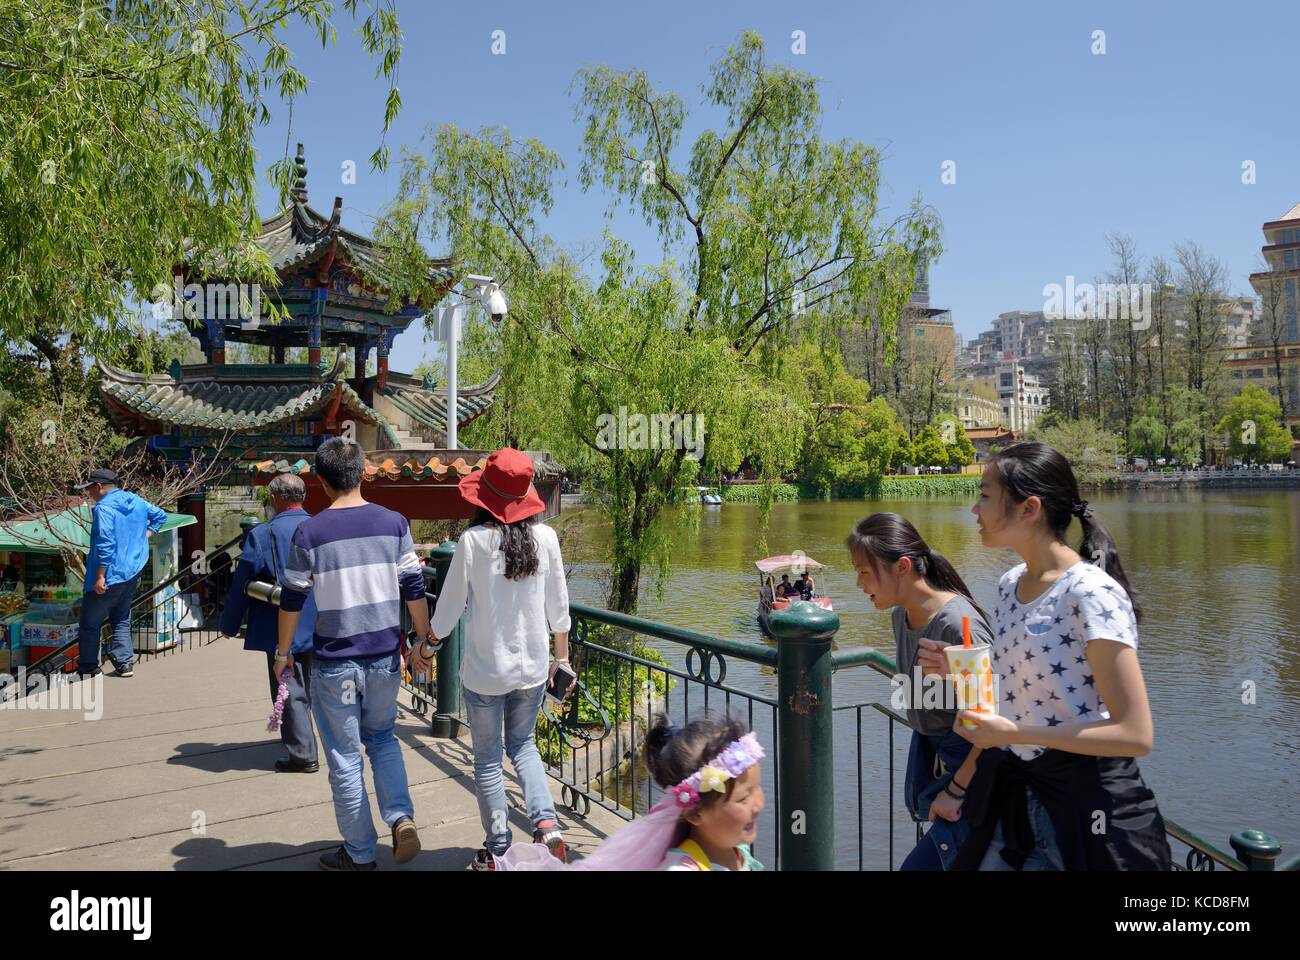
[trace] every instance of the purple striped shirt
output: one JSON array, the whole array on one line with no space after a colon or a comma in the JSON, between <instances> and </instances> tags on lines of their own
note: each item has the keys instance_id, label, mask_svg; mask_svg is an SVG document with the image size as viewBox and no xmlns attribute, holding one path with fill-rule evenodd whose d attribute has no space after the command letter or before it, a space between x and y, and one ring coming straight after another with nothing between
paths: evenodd
<instances>
[{"instance_id":1,"label":"purple striped shirt","mask_svg":"<svg viewBox=\"0 0 1300 960\"><path fill-rule=\"evenodd\" d=\"M361 506L327 509L300 524L294 534L290 556L285 560L282 580L281 610L300 611L309 592L315 597L317 616L313 643L315 655L327 658L360 657L394 653L400 646L401 602L425 597L425 584L405 516L369 502Z\"/></svg>"}]
</instances>

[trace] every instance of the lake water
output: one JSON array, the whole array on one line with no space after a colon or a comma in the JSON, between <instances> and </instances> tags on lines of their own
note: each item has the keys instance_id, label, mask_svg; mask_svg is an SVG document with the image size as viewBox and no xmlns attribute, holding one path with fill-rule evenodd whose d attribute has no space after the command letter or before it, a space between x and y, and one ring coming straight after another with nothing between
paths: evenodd
<instances>
[{"instance_id":1,"label":"lake water","mask_svg":"<svg viewBox=\"0 0 1300 960\"><path fill-rule=\"evenodd\" d=\"M1091 496L1092 506L1116 538L1125 567L1145 609L1139 651L1156 725L1155 749L1139 765L1166 815L1226 851L1232 831L1262 829L1283 843L1283 860L1300 853L1300 588L1300 491L1170 491ZM992 609L998 577L1019 560L1012 553L983 548L966 501L839 501L775 504L765 531L760 529L758 507L728 504L719 508L678 507L699 513L697 528L680 536L666 595L658 600L646 578L639 615L720 637L762 641L753 617L757 596L756 558L799 550L831 567L819 579L841 617L838 648L865 646L894 654L888 613L877 611L854 585L855 574L842 543L856 521L870 512L889 509L910 518L933 548L950 558L985 609ZM900 800L908 731L895 731L896 783L891 797L888 780L888 721L871 710L862 719L862 842L864 867L886 867L888 819L892 814L897 834L894 864L911 848L913 832ZM590 510L559 518L573 600L602 607L610 529ZM857 756L853 711L836 715L836 822L838 866L858 866ZM837 671L834 681L835 704L889 700L889 681L865 667ZM776 692L773 672L729 657L726 684L769 696ZM764 832L776 829L770 792ZM1173 843L1176 859L1187 849ZM770 791L770 763L763 772Z\"/></svg>"}]
</instances>

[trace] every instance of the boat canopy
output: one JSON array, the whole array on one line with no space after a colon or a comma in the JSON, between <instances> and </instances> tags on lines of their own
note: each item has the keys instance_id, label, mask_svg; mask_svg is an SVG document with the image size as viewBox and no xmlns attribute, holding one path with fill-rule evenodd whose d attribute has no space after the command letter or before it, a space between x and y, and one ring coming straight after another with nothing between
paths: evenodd
<instances>
[{"instance_id":1,"label":"boat canopy","mask_svg":"<svg viewBox=\"0 0 1300 960\"><path fill-rule=\"evenodd\" d=\"M809 557L795 554L797 555L781 555L769 557L755 562L757 568L763 575L790 572L803 569L818 570L824 569L825 565L818 562Z\"/></svg>"}]
</instances>

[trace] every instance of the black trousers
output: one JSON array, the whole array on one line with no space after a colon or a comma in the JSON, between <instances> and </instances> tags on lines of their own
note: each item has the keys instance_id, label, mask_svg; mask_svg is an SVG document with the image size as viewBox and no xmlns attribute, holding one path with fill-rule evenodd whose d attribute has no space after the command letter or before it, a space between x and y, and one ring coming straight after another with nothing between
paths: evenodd
<instances>
[{"instance_id":1,"label":"black trousers","mask_svg":"<svg viewBox=\"0 0 1300 960\"><path fill-rule=\"evenodd\" d=\"M309 650L293 656L294 663L292 672L285 678L289 693L281 719L280 734L290 760L297 765L317 762L317 743L312 718L310 700L310 676L313 653ZM277 695L279 683L274 671L275 661L275 652L267 652L268 679L273 704Z\"/></svg>"}]
</instances>

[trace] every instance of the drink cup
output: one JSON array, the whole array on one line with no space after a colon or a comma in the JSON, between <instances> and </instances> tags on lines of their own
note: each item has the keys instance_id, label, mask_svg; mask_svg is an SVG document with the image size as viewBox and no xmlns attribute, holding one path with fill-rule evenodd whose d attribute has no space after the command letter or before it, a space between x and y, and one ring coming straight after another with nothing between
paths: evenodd
<instances>
[{"instance_id":1,"label":"drink cup","mask_svg":"<svg viewBox=\"0 0 1300 960\"><path fill-rule=\"evenodd\" d=\"M995 688L991 666L991 647L987 644L973 644L969 646L957 645L945 647L945 653L948 659L949 673L956 686L957 709L980 713L997 714L997 706ZM962 725L973 730L977 725L963 719Z\"/></svg>"}]
</instances>

